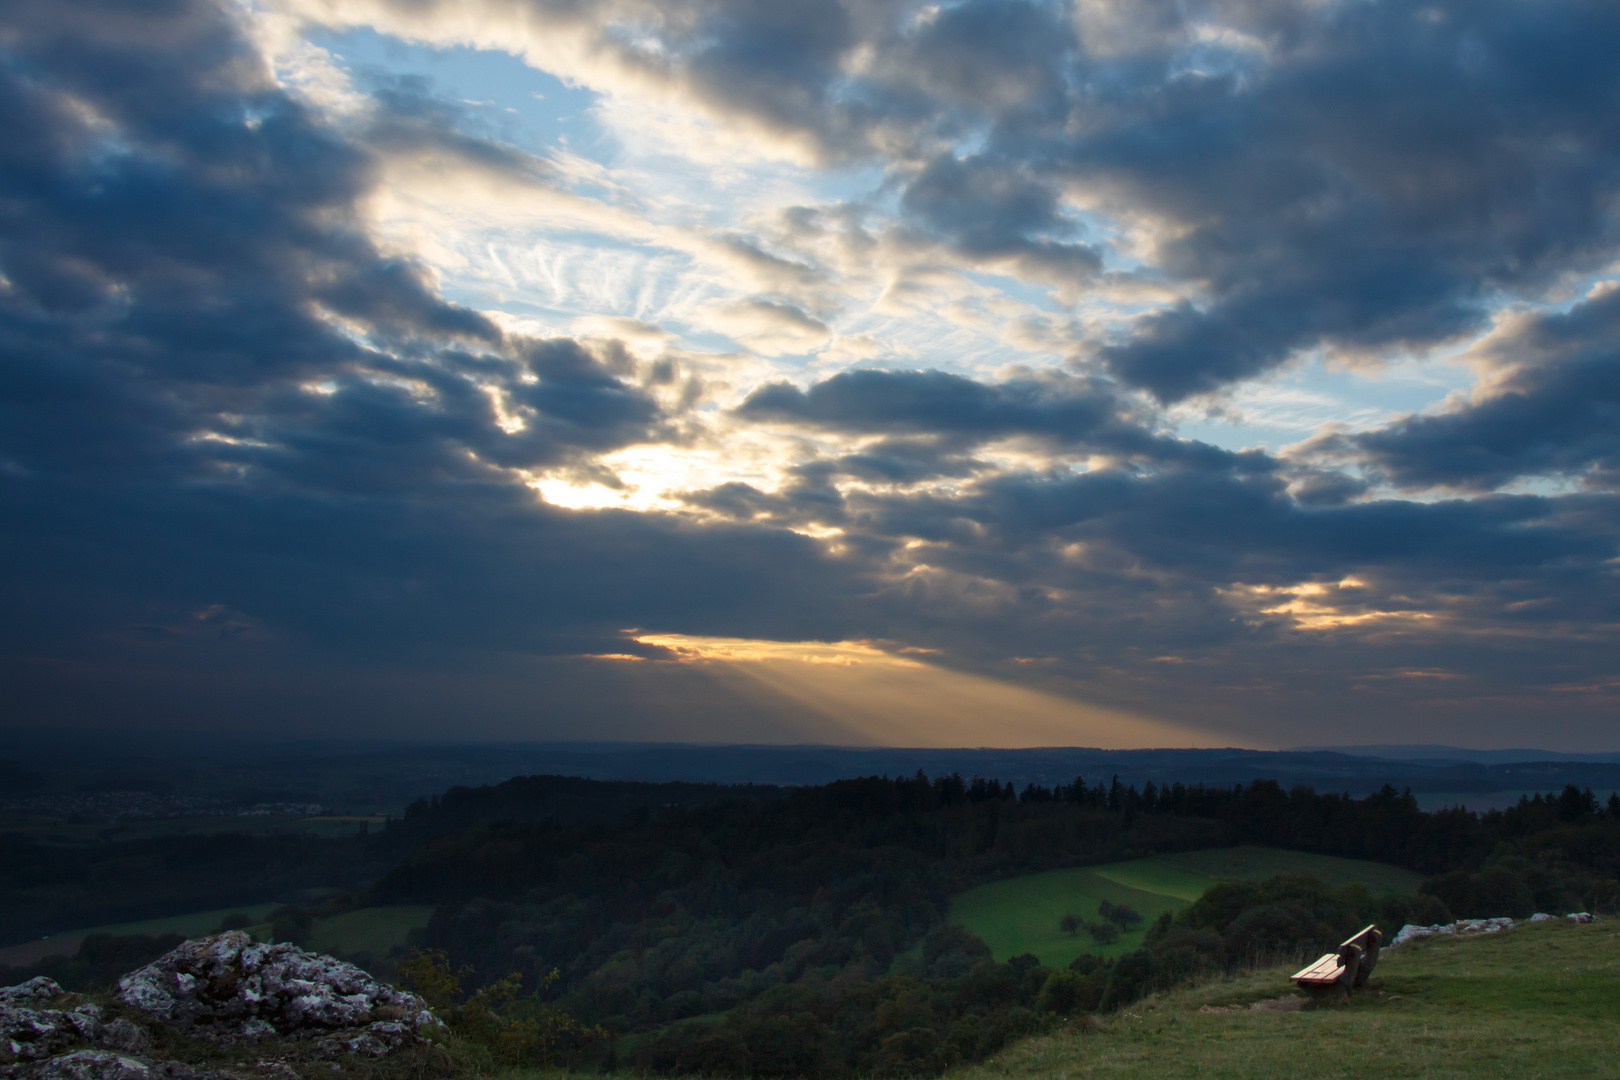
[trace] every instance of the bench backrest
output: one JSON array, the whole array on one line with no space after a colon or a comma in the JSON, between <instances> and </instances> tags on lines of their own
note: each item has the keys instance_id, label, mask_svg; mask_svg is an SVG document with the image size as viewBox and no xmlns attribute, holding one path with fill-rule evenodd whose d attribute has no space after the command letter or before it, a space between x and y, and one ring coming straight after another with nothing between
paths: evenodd
<instances>
[{"instance_id":1,"label":"bench backrest","mask_svg":"<svg viewBox=\"0 0 1620 1080\"><path fill-rule=\"evenodd\" d=\"M1355 944L1365 952L1369 950L1375 935L1380 935L1375 924L1370 924L1353 936L1345 941L1338 947L1342 950L1347 945Z\"/></svg>"}]
</instances>

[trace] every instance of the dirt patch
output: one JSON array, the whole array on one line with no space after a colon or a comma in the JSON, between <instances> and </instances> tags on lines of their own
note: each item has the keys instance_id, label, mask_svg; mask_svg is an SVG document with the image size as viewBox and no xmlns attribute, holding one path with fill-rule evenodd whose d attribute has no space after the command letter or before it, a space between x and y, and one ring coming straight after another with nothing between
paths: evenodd
<instances>
[{"instance_id":1,"label":"dirt patch","mask_svg":"<svg viewBox=\"0 0 1620 1080\"><path fill-rule=\"evenodd\" d=\"M1235 1005L1218 1007L1206 1005L1199 1009L1200 1014L1246 1014L1277 1012L1292 1012L1299 1011L1305 1006L1305 999L1296 994L1289 994L1277 998L1258 1001L1247 1006Z\"/></svg>"}]
</instances>

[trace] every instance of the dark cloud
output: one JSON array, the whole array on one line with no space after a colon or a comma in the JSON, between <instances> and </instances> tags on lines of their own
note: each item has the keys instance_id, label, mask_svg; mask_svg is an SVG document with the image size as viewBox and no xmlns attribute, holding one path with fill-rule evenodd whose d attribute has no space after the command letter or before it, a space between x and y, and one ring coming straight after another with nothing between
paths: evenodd
<instances>
[{"instance_id":1,"label":"dark cloud","mask_svg":"<svg viewBox=\"0 0 1620 1080\"><path fill-rule=\"evenodd\" d=\"M1075 380L1045 381L1033 379L991 385L942 371L913 371L853 370L814 384L807 393L786 382L768 384L753 391L738 409L740 415L754 419L786 419L857 432L965 434L982 439L1021 435L1044 436L1068 442L1086 441L1111 430L1137 430L1121 420L1128 407L1102 385Z\"/></svg>"},{"instance_id":2,"label":"dark cloud","mask_svg":"<svg viewBox=\"0 0 1620 1080\"><path fill-rule=\"evenodd\" d=\"M1569 477L1612 492L1620 483L1620 289L1612 288L1562 314L1534 314L1514 319L1490 339L1485 349L1502 371L1478 400L1439 414L1408 417L1379 430L1342 440L1361 452L1368 464L1397 485L1419 488L1436 487L1489 491L1518 478Z\"/></svg>"},{"instance_id":3,"label":"dark cloud","mask_svg":"<svg viewBox=\"0 0 1620 1080\"><path fill-rule=\"evenodd\" d=\"M1160 216L1170 235L1158 258L1167 273L1199 288L1205 299L1152 316L1100 357L1119 376L1170 401L1263 372L1302 348L1382 349L1423 348L1484 323L1489 299L1503 291L1532 296L1572 268L1599 266L1610 258L1617 238L1611 209L1620 178L1620 142L1602 104L1616 96L1615 70L1595 57L1620 45L1620 15L1608 4L1455 4L1255 7L1266 17L1244 26L1271 55L1248 72L1184 73L1111 88L1075 105L1096 124L1077 140L1048 142L1054 169L1084 188L1102 186L1121 209Z\"/></svg>"}]
</instances>

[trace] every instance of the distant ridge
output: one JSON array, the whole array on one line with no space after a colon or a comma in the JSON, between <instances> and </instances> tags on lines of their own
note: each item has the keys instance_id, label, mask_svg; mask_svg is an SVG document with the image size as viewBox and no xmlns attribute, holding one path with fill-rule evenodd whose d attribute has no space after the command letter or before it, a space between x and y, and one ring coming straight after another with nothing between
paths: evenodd
<instances>
[{"instance_id":1,"label":"distant ridge","mask_svg":"<svg viewBox=\"0 0 1620 1080\"><path fill-rule=\"evenodd\" d=\"M1440 766L1469 763L1490 765L1544 762L1620 763L1620 752L1596 753L1575 753L1537 749L1480 750L1432 744L1384 744L1352 746L1305 746L1292 748L1290 752L1300 753L1327 752L1362 757Z\"/></svg>"}]
</instances>

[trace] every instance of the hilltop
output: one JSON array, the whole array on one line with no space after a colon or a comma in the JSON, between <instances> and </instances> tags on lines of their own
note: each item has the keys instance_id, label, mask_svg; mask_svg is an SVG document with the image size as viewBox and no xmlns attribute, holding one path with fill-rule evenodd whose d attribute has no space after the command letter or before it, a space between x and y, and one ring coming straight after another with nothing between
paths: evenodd
<instances>
[{"instance_id":1,"label":"hilltop","mask_svg":"<svg viewBox=\"0 0 1620 1080\"><path fill-rule=\"evenodd\" d=\"M1620 926L1613 919L1581 927L1560 919L1482 937L1429 939L1386 951L1367 990L1343 1005L1287 1012L1269 1006L1290 994L1289 967L1273 968L1147 998L1112 1016L1091 1017L1067 1030L1018 1042L985 1062L949 1070L945 1080L1064 1080L1106 1076L1111 1080L1242 1077L1527 1077L1612 1077L1620 1052Z\"/></svg>"}]
</instances>

